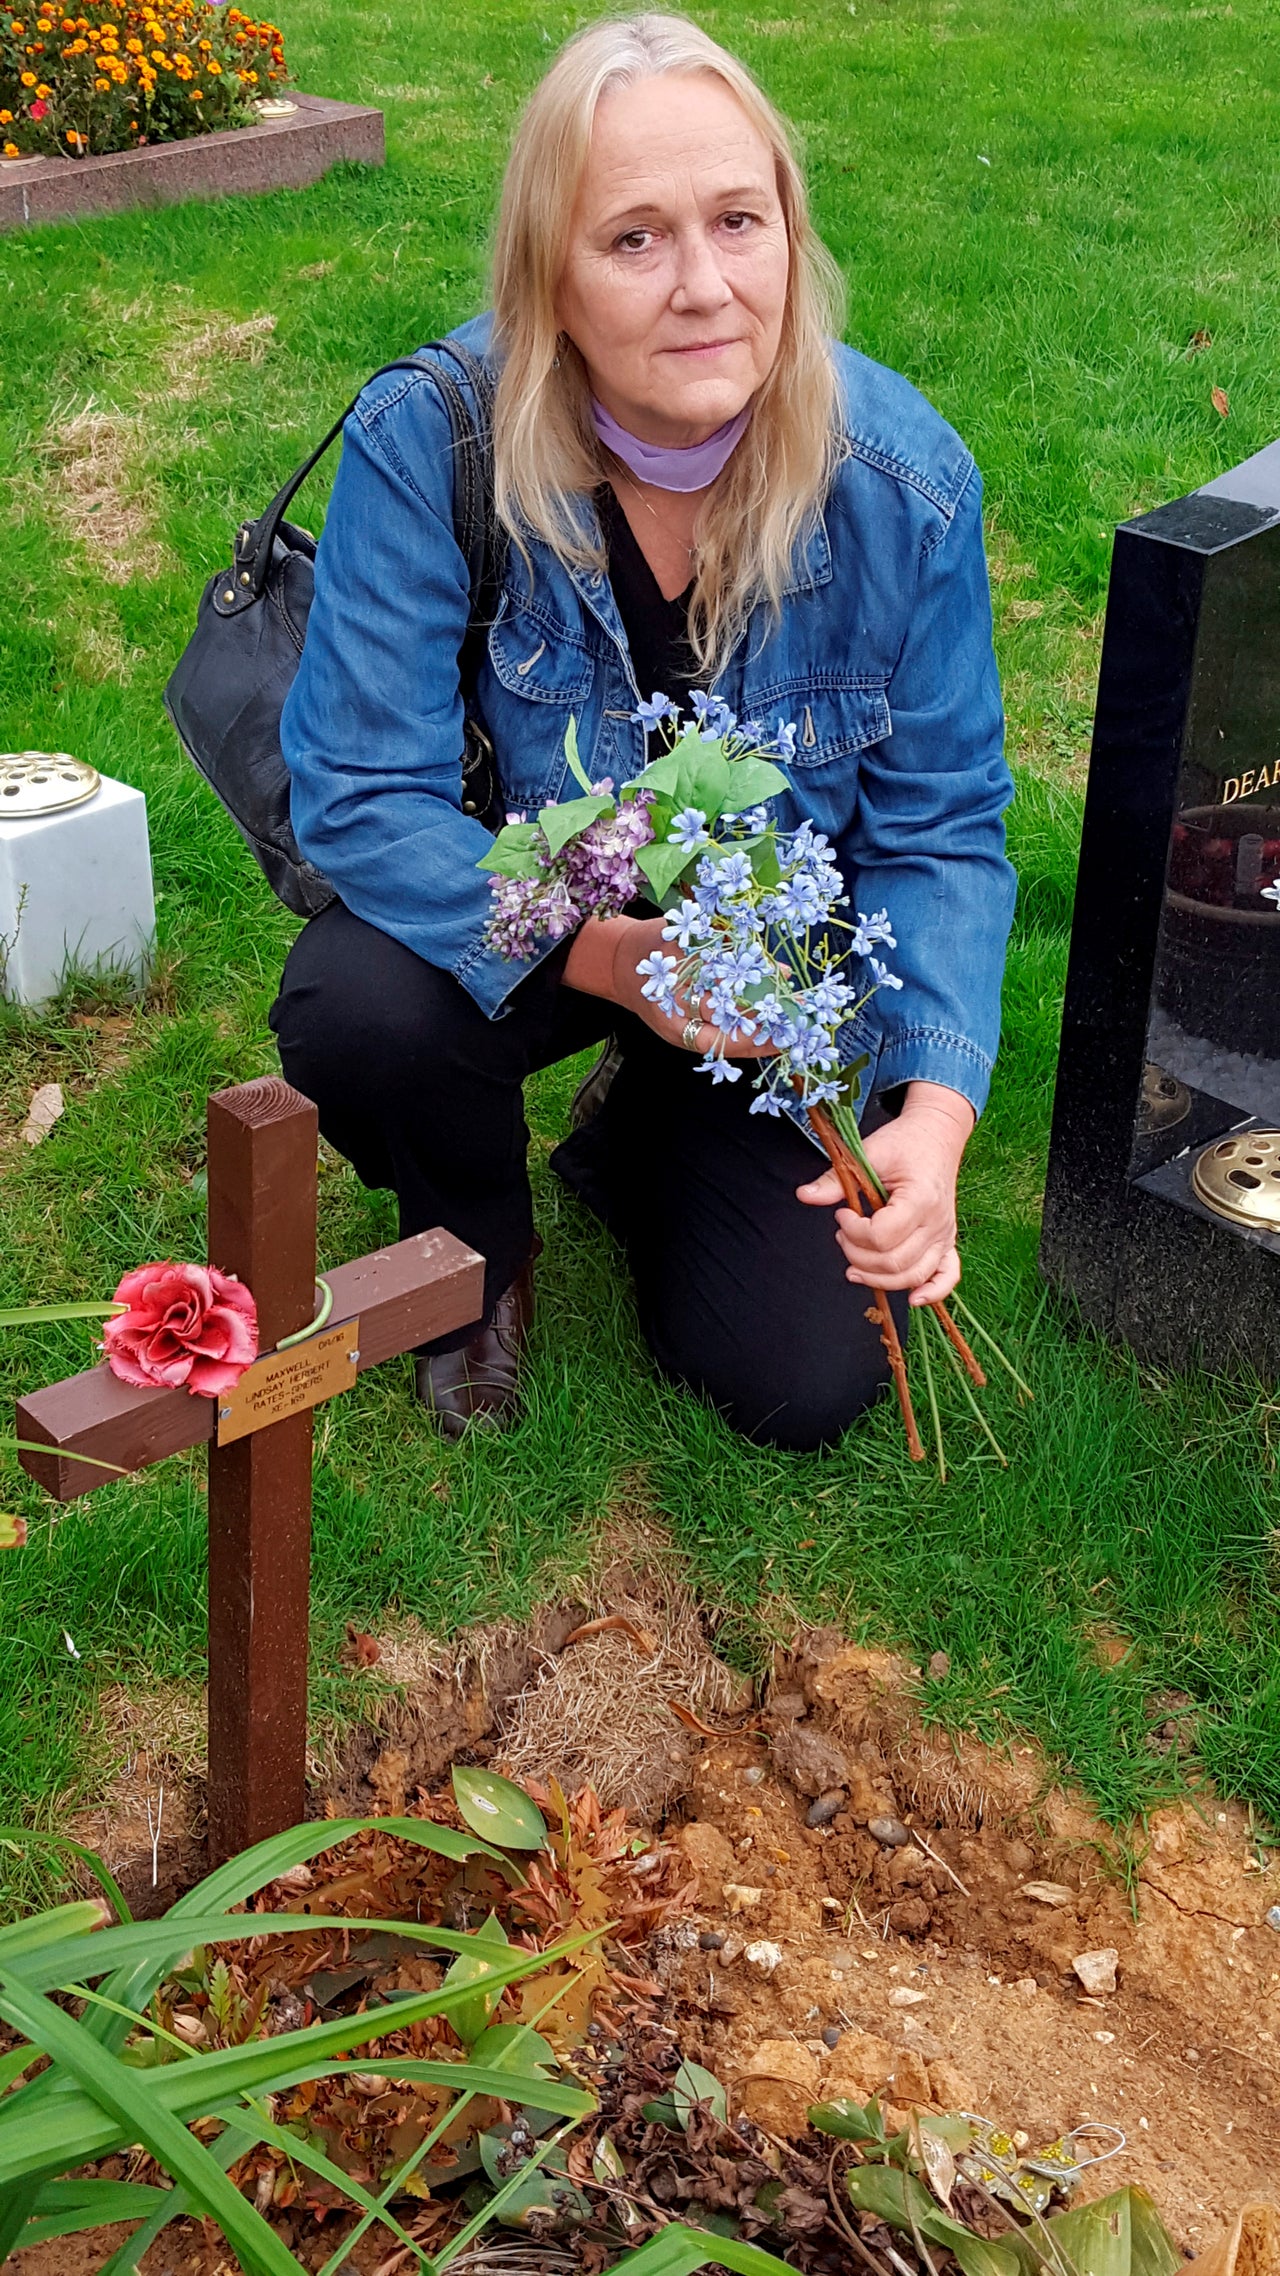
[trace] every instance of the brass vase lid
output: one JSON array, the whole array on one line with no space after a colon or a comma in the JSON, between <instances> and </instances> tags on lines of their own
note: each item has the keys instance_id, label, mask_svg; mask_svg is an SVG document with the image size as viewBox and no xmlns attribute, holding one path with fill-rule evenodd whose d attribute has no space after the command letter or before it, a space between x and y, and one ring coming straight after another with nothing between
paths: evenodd
<instances>
[{"instance_id":1,"label":"brass vase lid","mask_svg":"<svg viewBox=\"0 0 1280 2276\"><path fill-rule=\"evenodd\" d=\"M0 820L34 818L77 805L92 797L99 785L100 775L92 765L65 754L30 751L18 753L0 753Z\"/></svg>"},{"instance_id":2,"label":"brass vase lid","mask_svg":"<svg viewBox=\"0 0 1280 2276\"><path fill-rule=\"evenodd\" d=\"M1252 1129L1237 1132L1208 1146L1197 1158L1191 1172L1192 1191L1207 1208L1241 1226L1280 1234L1280 1130Z\"/></svg>"}]
</instances>

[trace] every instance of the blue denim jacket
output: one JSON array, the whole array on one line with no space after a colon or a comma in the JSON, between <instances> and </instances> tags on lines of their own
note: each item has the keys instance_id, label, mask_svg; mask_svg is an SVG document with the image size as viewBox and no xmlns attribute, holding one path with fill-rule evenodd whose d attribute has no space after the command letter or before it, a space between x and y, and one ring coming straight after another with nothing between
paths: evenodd
<instances>
[{"instance_id":1,"label":"blue denim jacket","mask_svg":"<svg viewBox=\"0 0 1280 2276\"><path fill-rule=\"evenodd\" d=\"M856 908L890 910L898 945L890 960L904 987L877 995L856 1022L857 1042L872 1055L864 1090L927 1078L984 1105L999 1034L1000 981L1016 886L1004 853L1003 812L1010 799L980 513L981 483L970 452L908 381L840 345L848 452L784 598L779 622L759 610L714 685L737 716L797 723L791 790L773 803L781 827L808 817L831 838ZM355 913L457 978L492 1018L531 966L506 964L484 945L489 883L475 865L490 843L480 823L461 811L462 706L454 661L468 616L467 568L453 537L449 422L429 378L401 371L372 382L351 415L316 565L315 596L302 661L281 722L297 840ZM562 747L571 714L589 775L627 781L646 763L636 688L620 618L606 576L569 570L534 542L531 574L512 547L477 692L509 808L527 809L571 793ZM483 354L490 326L482 317L456 335Z\"/></svg>"}]
</instances>

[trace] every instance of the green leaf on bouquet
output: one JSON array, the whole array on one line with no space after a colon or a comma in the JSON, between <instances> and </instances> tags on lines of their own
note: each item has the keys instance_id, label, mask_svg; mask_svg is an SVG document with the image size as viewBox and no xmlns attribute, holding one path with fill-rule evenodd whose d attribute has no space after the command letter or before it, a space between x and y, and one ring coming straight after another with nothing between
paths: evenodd
<instances>
[{"instance_id":1,"label":"green leaf on bouquet","mask_svg":"<svg viewBox=\"0 0 1280 2276\"><path fill-rule=\"evenodd\" d=\"M577 739L576 718L571 714L566 732L564 746L566 761L572 774L585 794L592 795L593 787L580 759Z\"/></svg>"},{"instance_id":2,"label":"green leaf on bouquet","mask_svg":"<svg viewBox=\"0 0 1280 2276\"><path fill-rule=\"evenodd\" d=\"M788 788L788 778L779 767L760 757L751 756L730 762L730 811L742 812L765 802Z\"/></svg>"},{"instance_id":3,"label":"green leaf on bouquet","mask_svg":"<svg viewBox=\"0 0 1280 2276\"><path fill-rule=\"evenodd\" d=\"M572 839L581 834L598 818L613 811L614 801L610 794L595 794L540 808L539 821L552 856L558 854Z\"/></svg>"},{"instance_id":4,"label":"green leaf on bouquet","mask_svg":"<svg viewBox=\"0 0 1280 2276\"><path fill-rule=\"evenodd\" d=\"M489 851L476 865L479 869L513 877L527 877L537 875L539 866L538 856L543 836L541 823L525 823L507 824L498 835Z\"/></svg>"},{"instance_id":5,"label":"green leaf on bouquet","mask_svg":"<svg viewBox=\"0 0 1280 2276\"><path fill-rule=\"evenodd\" d=\"M655 842L640 848L636 857L638 865L653 889L655 897L660 904L671 891L685 869L692 866L698 857L682 846L669 843Z\"/></svg>"},{"instance_id":6,"label":"green leaf on bouquet","mask_svg":"<svg viewBox=\"0 0 1280 2276\"><path fill-rule=\"evenodd\" d=\"M700 809L709 823L717 819L729 804L730 764L725 758L720 744L688 738L675 748L679 766L675 795L680 805Z\"/></svg>"},{"instance_id":7,"label":"green leaf on bouquet","mask_svg":"<svg viewBox=\"0 0 1280 2276\"><path fill-rule=\"evenodd\" d=\"M676 792L680 771L677 747L664 752L627 785L624 796L629 792L633 794L641 789L672 795Z\"/></svg>"}]
</instances>

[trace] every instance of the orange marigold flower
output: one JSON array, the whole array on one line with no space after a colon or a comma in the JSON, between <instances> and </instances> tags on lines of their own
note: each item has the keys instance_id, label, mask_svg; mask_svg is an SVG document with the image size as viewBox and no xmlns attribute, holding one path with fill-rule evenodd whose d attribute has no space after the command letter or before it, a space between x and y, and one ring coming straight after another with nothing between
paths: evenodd
<instances>
[{"instance_id":1,"label":"orange marigold flower","mask_svg":"<svg viewBox=\"0 0 1280 2276\"><path fill-rule=\"evenodd\" d=\"M12 123L13 119L13 114L8 108L0 109L0 125L8 125Z\"/></svg>"},{"instance_id":2,"label":"orange marigold flower","mask_svg":"<svg viewBox=\"0 0 1280 2276\"><path fill-rule=\"evenodd\" d=\"M66 136L67 141L73 145L78 146L82 139L81 135L75 129L68 129Z\"/></svg>"},{"instance_id":3,"label":"orange marigold flower","mask_svg":"<svg viewBox=\"0 0 1280 2276\"><path fill-rule=\"evenodd\" d=\"M24 35L26 27L23 22L16 20L12 20L10 26L11 32L16 36L20 37Z\"/></svg>"},{"instance_id":4,"label":"orange marigold flower","mask_svg":"<svg viewBox=\"0 0 1280 2276\"><path fill-rule=\"evenodd\" d=\"M19 149L17 145L11 141L6 141L3 147L3 154L5 158L17 158L20 154Z\"/></svg>"},{"instance_id":5,"label":"orange marigold flower","mask_svg":"<svg viewBox=\"0 0 1280 2276\"><path fill-rule=\"evenodd\" d=\"M26 71L21 74L21 84L26 87L34 87L37 83L37 78L34 72Z\"/></svg>"}]
</instances>

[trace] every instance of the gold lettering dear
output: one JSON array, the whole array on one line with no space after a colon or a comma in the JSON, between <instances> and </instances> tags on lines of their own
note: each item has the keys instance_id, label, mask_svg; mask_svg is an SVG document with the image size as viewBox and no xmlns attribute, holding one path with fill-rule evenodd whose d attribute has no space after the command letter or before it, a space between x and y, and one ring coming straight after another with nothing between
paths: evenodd
<instances>
[{"instance_id":1,"label":"gold lettering dear","mask_svg":"<svg viewBox=\"0 0 1280 2276\"><path fill-rule=\"evenodd\" d=\"M1225 778L1222 783L1219 803L1224 806L1242 798L1248 798L1262 791L1280 787L1280 759L1269 769L1266 765L1256 770L1247 770L1241 776Z\"/></svg>"}]
</instances>

